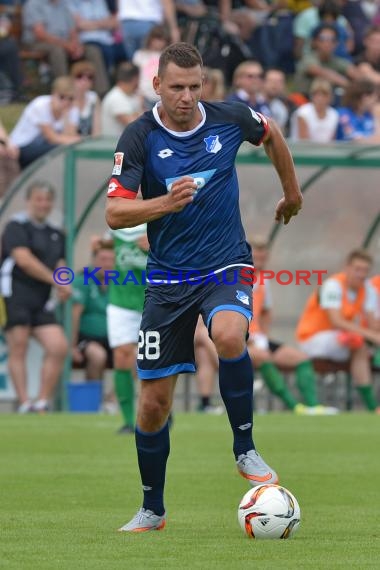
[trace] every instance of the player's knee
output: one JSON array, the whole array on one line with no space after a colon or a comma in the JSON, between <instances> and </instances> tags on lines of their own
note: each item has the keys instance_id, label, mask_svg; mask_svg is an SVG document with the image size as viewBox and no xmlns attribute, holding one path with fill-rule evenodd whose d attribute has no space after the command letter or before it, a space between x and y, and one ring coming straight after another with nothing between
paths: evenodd
<instances>
[{"instance_id":1,"label":"player's knee","mask_svg":"<svg viewBox=\"0 0 380 570\"><path fill-rule=\"evenodd\" d=\"M105 367L107 359L107 352L103 346L94 342L90 342L86 348L85 353L87 360L93 364L100 367Z\"/></svg>"},{"instance_id":2,"label":"player's knee","mask_svg":"<svg viewBox=\"0 0 380 570\"><path fill-rule=\"evenodd\" d=\"M239 332L232 329L221 329L213 332L213 340L217 350L219 356L223 358L235 358L241 355L245 348L245 342L243 337Z\"/></svg>"}]
</instances>

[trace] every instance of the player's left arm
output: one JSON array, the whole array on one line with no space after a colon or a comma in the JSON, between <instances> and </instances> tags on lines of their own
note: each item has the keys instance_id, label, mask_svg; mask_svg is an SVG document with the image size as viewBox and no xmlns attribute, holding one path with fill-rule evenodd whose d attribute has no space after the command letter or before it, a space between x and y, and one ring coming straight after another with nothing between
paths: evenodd
<instances>
[{"instance_id":1,"label":"player's left arm","mask_svg":"<svg viewBox=\"0 0 380 570\"><path fill-rule=\"evenodd\" d=\"M302 206L303 200L296 174L294 164L290 150L277 124L272 119L267 119L269 128L268 128L263 140L263 144L267 155L273 164L279 176L284 195L278 203L276 208L275 217L276 221L283 221L286 226L293 216L297 215Z\"/></svg>"}]
</instances>

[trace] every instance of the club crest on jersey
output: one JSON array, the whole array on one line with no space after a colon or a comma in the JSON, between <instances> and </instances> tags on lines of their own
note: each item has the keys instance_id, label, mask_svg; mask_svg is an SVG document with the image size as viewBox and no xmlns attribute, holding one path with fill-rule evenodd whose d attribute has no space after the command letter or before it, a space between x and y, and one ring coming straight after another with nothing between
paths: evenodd
<instances>
[{"instance_id":1,"label":"club crest on jersey","mask_svg":"<svg viewBox=\"0 0 380 570\"><path fill-rule=\"evenodd\" d=\"M244 292L240 290L237 290L236 293L236 299L246 305L249 305L249 299L248 295Z\"/></svg>"},{"instance_id":2,"label":"club crest on jersey","mask_svg":"<svg viewBox=\"0 0 380 570\"><path fill-rule=\"evenodd\" d=\"M122 152L116 152L114 155L114 165L112 173L112 175L120 175L121 173L124 155L124 153Z\"/></svg>"},{"instance_id":3,"label":"club crest on jersey","mask_svg":"<svg viewBox=\"0 0 380 570\"><path fill-rule=\"evenodd\" d=\"M219 140L219 135L211 135L206 138L204 138L204 141L206 145L206 150L207 152L215 154L221 150L222 146L222 145Z\"/></svg>"}]
</instances>

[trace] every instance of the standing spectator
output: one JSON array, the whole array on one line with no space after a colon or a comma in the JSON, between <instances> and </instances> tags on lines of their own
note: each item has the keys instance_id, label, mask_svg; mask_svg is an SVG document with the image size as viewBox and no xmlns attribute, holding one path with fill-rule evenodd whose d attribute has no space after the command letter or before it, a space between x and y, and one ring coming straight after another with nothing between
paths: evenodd
<instances>
[{"instance_id":1,"label":"standing spectator","mask_svg":"<svg viewBox=\"0 0 380 570\"><path fill-rule=\"evenodd\" d=\"M62 328L57 323L54 312L55 301L51 294L53 288L58 300L65 301L71 294L70 286L57 285L53 277L54 268L64 265L64 236L62 232L48 223L47 219L53 208L55 191L47 182L33 182L26 191L27 211L18 215L9 221L2 235L1 260L1 294L5 301L7 316L5 332L9 353L8 362L9 372L19 400L18 412L23 413L35 410L41 412L46 411L60 375L68 347ZM41 344L44 350L44 356L41 374L41 382L37 400L33 405L28 397L27 386L26 355L31 335Z\"/></svg>"},{"instance_id":2,"label":"standing spectator","mask_svg":"<svg viewBox=\"0 0 380 570\"><path fill-rule=\"evenodd\" d=\"M233 74L233 80L232 93L225 99L229 102L241 102L254 108L255 111L259 111L267 116L271 116L270 110L268 104L263 95L263 68L259 62L252 60L248 60L238 65Z\"/></svg>"},{"instance_id":3,"label":"standing spectator","mask_svg":"<svg viewBox=\"0 0 380 570\"><path fill-rule=\"evenodd\" d=\"M138 117L144 111L142 97L138 94L139 76L139 68L135 65L129 62L121 63L118 68L116 76L116 84L105 96L101 104L101 129L103 135L119 137L127 125Z\"/></svg>"},{"instance_id":4,"label":"standing spectator","mask_svg":"<svg viewBox=\"0 0 380 570\"><path fill-rule=\"evenodd\" d=\"M7 133L0 120L0 200L7 191L10 185L17 176L19 172L19 167L18 160L19 150L10 141Z\"/></svg>"},{"instance_id":5,"label":"standing spectator","mask_svg":"<svg viewBox=\"0 0 380 570\"><path fill-rule=\"evenodd\" d=\"M146 231L146 224L142 224L135 227L112 231L115 251L115 268L117 272L119 285L111 280L110 287L109 304L107 308L107 319L109 344L113 350L114 362L114 381L115 391L123 418L123 424L117 433L124 434L134 433L135 424L134 379L136 372L136 350L139 339L140 322L144 303L145 287L143 276L146 266L149 247Z\"/></svg>"},{"instance_id":6,"label":"standing spectator","mask_svg":"<svg viewBox=\"0 0 380 570\"><path fill-rule=\"evenodd\" d=\"M148 34L143 47L135 52L133 58L133 63L140 69L139 82L139 93L143 96L145 109L150 110L159 99L153 88L153 78L157 73L159 58L162 50L171 42L165 27L161 25L157 25L152 28Z\"/></svg>"},{"instance_id":7,"label":"standing spectator","mask_svg":"<svg viewBox=\"0 0 380 570\"><path fill-rule=\"evenodd\" d=\"M330 83L324 79L318 78L313 81L311 85L310 94L311 101L299 107L294 113L291 120L291 125L290 138L295 141L306 140L322 143L330 142L335 139L336 135L339 117L337 110L331 106L332 98L332 89Z\"/></svg>"},{"instance_id":8,"label":"standing spectator","mask_svg":"<svg viewBox=\"0 0 380 570\"><path fill-rule=\"evenodd\" d=\"M27 0L23 8L23 42L30 47L46 53L51 70L53 78L68 74L69 64L84 57L92 62L97 70L97 75L95 89L99 95L103 95L109 88L109 82L101 52L96 45L83 45L79 40L74 20L64 0Z\"/></svg>"},{"instance_id":9,"label":"standing spectator","mask_svg":"<svg viewBox=\"0 0 380 570\"><path fill-rule=\"evenodd\" d=\"M365 340L380 347L380 333L377 329L376 315L376 295L368 280L373 258L364 250L353 250L348 256L343 270L327 279L319 290L314 292L309 298L297 326L297 339L302 350L312 358L322 358L340 362L350 361L350 370L356 387L362 399L368 410L380 412L372 386L369 353ZM359 324L365 316L366 326Z\"/></svg>"},{"instance_id":10,"label":"standing spectator","mask_svg":"<svg viewBox=\"0 0 380 570\"><path fill-rule=\"evenodd\" d=\"M346 59L334 55L335 47L338 40L338 34L335 26L328 24L320 24L313 32L312 51L304 56L298 63L295 79L295 86L297 90L307 95L309 93L312 80L318 77L326 79L332 84L333 88L344 88L349 84L349 80L356 79L359 73L356 67Z\"/></svg>"},{"instance_id":11,"label":"standing spectator","mask_svg":"<svg viewBox=\"0 0 380 570\"><path fill-rule=\"evenodd\" d=\"M154 25L165 23L168 27L171 41L175 42L179 40L180 34L177 22L175 6L174 0L135 0L132 2L129 0L119 0L119 6L118 17L121 23L121 28L123 36L125 50L127 58L132 61L135 51L142 48L146 37Z\"/></svg>"},{"instance_id":12,"label":"standing spectator","mask_svg":"<svg viewBox=\"0 0 380 570\"><path fill-rule=\"evenodd\" d=\"M73 107L75 95L75 88L73 78L64 76L58 78L53 82L51 95L44 95L37 97L26 106L21 116L10 134L10 140L13 145L19 148L19 161L21 169L27 166L32 162L58 145L72 144L79 141L81 137L77 133L79 122L79 110Z\"/></svg>"},{"instance_id":13,"label":"standing spectator","mask_svg":"<svg viewBox=\"0 0 380 570\"><path fill-rule=\"evenodd\" d=\"M123 43L115 41L115 32L118 27L118 23L116 15L112 14L104 0L67 0L67 4L74 19L80 40L84 46L90 45L97 46L103 55L104 63L108 72L109 76L113 75L118 63L125 60L126 56Z\"/></svg>"},{"instance_id":14,"label":"standing spectator","mask_svg":"<svg viewBox=\"0 0 380 570\"><path fill-rule=\"evenodd\" d=\"M347 88L342 100L342 106L338 108L339 117L339 121L337 133L337 139L344 141L353 141L368 144L380 142L380 129L375 117L375 111L378 100L378 95L375 85L369 81L363 80L351 82Z\"/></svg>"},{"instance_id":15,"label":"standing spectator","mask_svg":"<svg viewBox=\"0 0 380 570\"><path fill-rule=\"evenodd\" d=\"M70 71L70 75L74 78L75 92L74 108L78 108L80 116L77 132L83 136L96 136L100 134L100 101L98 95L92 88L96 74L96 70L91 62L83 60L73 64Z\"/></svg>"},{"instance_id":16,"label":"standing spectator","mask_svg":"<svg viewBox=\"0 0 380 570\"><path fill-rule=\"evenodd\" d=\"M100 241L96 245L92 255L92 261L89 273L97 269L95 274L96 280L91 278L85 281L83 272L77 274L73 284L73 316L72 339L72 353L73 363L85 365L85 380L102 380L107 366L112 368L112 352L108 344L107 331L107 318L106 314L109 296L109 287L104 278L105 272L113 269L114 263L114 253L112 247L108 244Z\"/></svg>"}]
</instances>

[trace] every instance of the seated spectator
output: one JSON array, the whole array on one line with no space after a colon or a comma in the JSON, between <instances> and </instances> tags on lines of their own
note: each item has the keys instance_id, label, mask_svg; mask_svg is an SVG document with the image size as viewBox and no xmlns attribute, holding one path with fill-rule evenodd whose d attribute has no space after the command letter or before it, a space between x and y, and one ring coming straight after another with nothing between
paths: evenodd
<instances>
[{"instance_id":1,"label":"seated spectator","mask_svg":"<svg viewBox=\"0 0 380 570\"><path fill-rule=\"evenodd\" d=\"M19 55L19 47L16 39L12 35L12 23L10 18L5 13L0 15L0 74L4 74L5 78L9 81L9 88L7 85L6 89L8 92L7 98L9 100L4 102L16 101L22 97L21 89L22 87L22 78L21 65ZM1 86L0 89L4 90Z\"/></svg>"},{"instance_id":2,"label":"seated spectator","mask_svg":"<svg viewBox=\"0 0 380 570\"><path fill-rule=\"evenodd\" d=\"M356 387L364 403L368 410L380 412L373 389L371 376L369 352L366 342L372 343L376 346L380 346L380 333L377 327L375 315L376 311L376 295L368 280L373 258L364 250L355 250L348 255L344 269L339 273L333 275L324 282L321 288L314 292L308 300L298 323L296 334L300 348L311 358L318 358L327 359L337 362L350 362L350 371ZM366 320L367 326L359 324L363 316Z\"/></svg>"},{"instance_id":3,"label":"seated spectator","mask_svg":"<svg viewBox=\"0 0 380 570\"><path fill-rule=\"evenodd\" d=\"M160 24L165 24L168 26L170 38L172 42L176 42L180 40L180 32L178 26L174 0L136 0L132 2L129 0L119 0L118 7L118 17L120 21L125 50L127 58L132 62L135 51L143 47L144 41L153 26Z\"/></svg>"},{"instance_id":4,"label":"seated spectator","mask_svg":"<svg viewBox=\"0 0 380 570\"><path fill-rule=\"evenodd\" d=\"M287 136L288 132L290 116L295 109L295 105L291 102L286 93L286 77L284 71L277 69L269 69L264 72L263 93L269 107L272 118L274 119L281 129L284 135Z\"/></svg>"},{"instance_id":5,"label":"seated spectator","mask_svg":"<svg viewBox=\"0 0 380 570\"><path fill-rule=\"evenodd\" d=\"M12 182L19 175L19 165L18 160L19 150L10 141L7 133L0 120L0 199L4 196Z\"/></svg>"},{"instance_id":6,"label":"seated spectator","mask_svg":"<svg viewBox=\"0 0 380 570\"><path fill-rule=\"evenodd\" d=\"M351 54L354 48L354 40L353 31L348 21L342 14L342 3L338 0L323 0L322 2L299 13L294 20L293 25L293 32L295 40L294 48L296 59L300 59L305 55L311 51L311 43L313 30L322 23L332 24L336 28L338 37L334 52L336 56L351 60Z\"/></svg>"},{"instance_id":7,"label":"seated spectator","mask_svg":"<svg viewBox=\"0 0 380 570\"><path fill-rule=\"evenodd\" d=\"M295 78L295 86L297 90L307 95L310 90L311 82L318 77L326 79L332 84L333 88L345 88L349 83L349 81L357 78L359 73L356 67L346 59L338 57L334 55L335 47L338 40L338 35L335 26L328 24L322 24L313 31L312 51L303 57L298 63Z\"/></svg>"},{"instance_id":8,"label":"seated spectator","mask_svg":"<svg viewBox=\"0 0 380 570\"><path fill-rule=\"evenodd\" d=\"M368 28L363 39L363 49L357 56L354 61L358 68L360 73L360 77L369 81L371 81L378 86L380 85L380 25L378 26L373 26Z\"/></svg>"},{"instance_id":9,"label":"seated spectator","mask_svg":"<svg viewBox=\"0 0 380 570\"><path fill-rule=\"evenodd\" d=\"M212 402L212 397L214 389L216 376L218 372L219 362L217 353L214 344L209 336L208 331L201 317L199 317L194 338L194 345L196 368L196 378L199 400L198 411L208 414L219 415L224 412L224 406L214 406Z\"/></svg>"},{"instance_id":10,"label":"seated spectator","mask_svg":"<svg viewBox=\"0 0 380 570\"><path fill-rule=\"evenodd\" d=\"M294 113L291 120L290 138L294 141L305 140L321 143L327 143L335 140L337 129L339 116L337 110L331 106L332 98L332 89L330 83L324 79L318 78L311 83L310 96L311 101L299 107Z\"/></svg>"},{"instance_id":11,"label":"seated spectator","mask_svg":"<svg viewBox=\"0 0 380 570\"><path fill-rule=\"evenodd\" d=\"M104 0L83 0L79 2L76 0L67 0L68 7L74 19L78 33L80 42L85 46L90 45L97 46L101 51L108 74L112 76L118 64L126 59L124 47L122 42L116 42L114 33L118 27L118 23L116 15L112 14Z\"/></svg>"},{"instance_id":12,"label":"seated spectator","mask_svg":"<svg viewBox=\"0 0 380 570\"><path fill-rule=\"evenodd\" d=\"M270 328L272 320L273 305L268 280L261 279L261 272L265 269L269 254L268 244L263 239L255 238L250 241L254 250L255 280L253 287L253 297L254 317L251 322L249 328L248 352L256 367L259 371L269 391L281 399L287 408L298 414L315 415L327 415L336 414L338 410L336 408L321 406L318 399L316 377L313 366L306 353L289 345L271 340L270 335ZM298 401L287 386L280 368L294 369L297 387L302 397L304 404Z\"/></svg>"},{"instance_id":13,"label":"seated spectator","mask_svg":"<svg viewBox=\"0 0 380 570\"><path fill-rule=\"evenodd\" d=\"M269 106L262 93L263 87L263 68L259 62L252 60L248 60L238 65L233 74L233 80L232 93L227 97L226 101L238 101L246 104L250 106L256 111L260 112L267 116L271 116Z\"/></svg>"},{"instance_id":14,"label":"seated spectator","mask_svg":"<svg viewBox=\"0 0 380 570\"><path fill-rule=\"evenodd\" d=\"M220 69L209 68L205 66L203 68L203 75L202 98L203 101L214 102L220 102L225 100L226 92L225 80L223 73Z\"/></svg>"},{"instance_id":15,"label":"seated spectator","mask_svg":"<svg viewBox=\"0 0 380 570\"><path fill-rule=\"evenodd\" d=\"M207 15L207 7L202 0L175 0L175 6L178 16L183 16L186 18L201 18Z\"/></svg>"},{"instance_id":16,"label":"seated spectator","mask_svg":"<svg viewBox=\"0 0 380 570\"><path fill-rule=\"evenodd\" d=\"M53 208L55 191L47 182L34 182L28 188L26 194L27 211L17 215L7 223L2 236L1 251L1 269L0 292L5 302L7 317L4 329L9 352L8 359L8 368L19 402L19 414L34 411L43 412L47 410L61 373L68 346L62 327L57 324L55 313L55 299L51 295L53 288L57 301L65 301L71 294L70 286L59 285L54 281L53 272L55 268L64 265L64 236L62 232L48 223L47 219ZM26 359L29 340L32 336L41 344L44 352L40 386L37 401L32 405L27 390L27 380Z\"/></svg>"},{"instance_id":17,"label":"seated spectator","mask_svg":"<svg viewBox=\"0 0 380 570\"><path fill-rule=\"evenodd\" d=\"M354 46L353 55L355 56L363 50L363 40L365 32L371 25L371 23L376 24L374 12L376 9L377 2L359 0L345 0L342 9L342 13L349 23L353 31L354 41Z\"/></svg>"},{"instance_id":18,"label":"seated spectator","mask_svg":"<svg viewBox=\"0 0 380 570\"><path fill-rule=\"evenodd\" d=\"M64 0L27 0L23 8L23 44L46 53L53 78L68 74L70 64L84 57L93 63L97 70L95 89L99 95L103 95L109 88L109 81L101 53L98 47L90 44L85 45L80 42L76 29L74 20Z\"/></svg>"},{"instance_id":19,"label":"seated spectator","mask_svg":"<svg viewBox=\"0 0 380 570\"><path fill-rule=\"evenodd\" d=\"M96 70L92 63L84 60L72 64L70 75L74 79L75 89L75 93L74 108L78 108L80 116L77 132L83 136L96 136L100 134L100 101L98 95L92 88L96 74Z\"/></svg>"},{"instance_id":20,"label":"seated spectator","mask_svg":"<svg viewBox=\"0 0 380 570\"><path fill-rule=\"evenodd\" d=\"M342 99L342 106L338 107L339 119L337 134L337 140L344 141L353 141L367 144L380 143L380 129L378 123L375 118L375 110L378 103L378 96L376 88L374 84L365 80L353 81L349 86L348 86Z\"/></svg>"},{"instance_id":21,"label":"seated spectator","mask_svg":"<svg viewBox=\"0 0 380 570\"><path fill-rule=\"evenodd\" d=\"M73 315L72 338L72 358L74 363L85 365L85 380L102 380L106 367L112 367L112 351L108 344L107 331L107 308L109 297L108 283L104 282L105 271L111 271L114 266L114 253L112 247L105 243L99 242L93 252L90 271L99 268L95 275L100 284L90 277L86 282L83 271L77 275L73 283Z\"/></svg>"},{"instance_id":22,"label":"seated spectator","mask_svg":"<svg viewBox=\"0 0 380 570\"><path fill-rule=\"evenodd\" d=\"M79 110L73 107L75 95L75 86L72 77L59 77L53 83L51 95L44 95L37 97L26 106L10 135L11 144L19 149L19 159L20 167L24 168L32 162L57 146L71 144L79 141L81 137L77 133L79 122Z\"/></svg>"},{"instance_id":23,"label":"seated spectator","mask_svg":"<svg viewBox=\"0 0 380 570\"><path fill-rule=\"evenodd\" d=\"M161 25L157 25L152 28L145 39L144 46L140 49L136 50L133 57L133 63L140 69L139 82L139 92L144 99L144 106L146 110L150 110L155 104L159 100L159 96L155 92L153 86L153 77L157 75L159 59L161 53L166 46L169 45L170 39L165 27Z\"/></svg>"},{"instance_id":24,"label":"seated spectator","mask_svg":"<svg viewBox=\"0 0 380 570\"><path fill-rule=\"evenodd\" d=\"M138 117L144 110L142 97L138 94L139 76L139 68L135 65L129 62L124 62L118 67L116 75L116 84L106 95L101 104L101 129L103 135L119 137L127 125Z\"/></svg>"}]
</instances>

